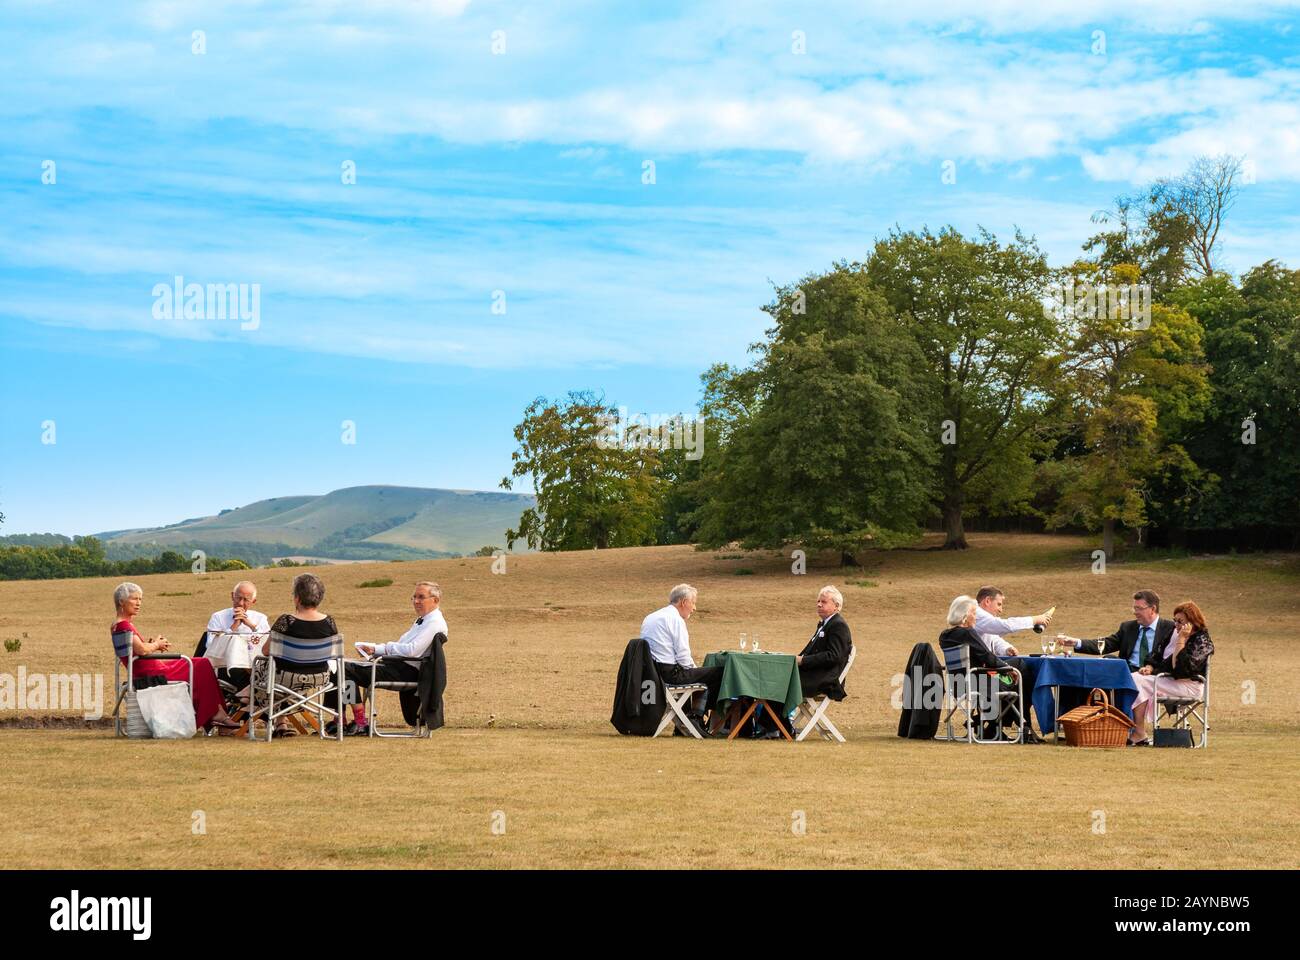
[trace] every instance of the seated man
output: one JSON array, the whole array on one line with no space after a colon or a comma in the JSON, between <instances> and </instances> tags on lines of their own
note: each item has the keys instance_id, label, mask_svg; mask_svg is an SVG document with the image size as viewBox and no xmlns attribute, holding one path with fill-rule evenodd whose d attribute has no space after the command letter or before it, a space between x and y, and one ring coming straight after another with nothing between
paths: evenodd
<instances>
[{"instance_id":1,"label":"seated man","mask_svg":"<svg viewBox=\"0 0 1300 960\"><path fill-rule=\"evenodd\" d=\"M1172 620L1159 617L1160 597L1153 590L1139 590L1133 596L1134 619L1121 623L1114 633L1108 636L1094 639L1079 639L1058 633L1058 641L1080 653L1105 655L1113 652L1128 663L1131 672L1138 672L1153 651L1163 651L1174 632L1175 626Z\"/></svg>"},{"instance_id":2,"label":"seated man","mask_svg":"<svg viewBox=\"0 0 1300 960\"><path fill-rule=\"evenodd\" d=\"M705 698L695 697L689 714L701 733L707 734L703 721L704 711L714 709L724 670L721 666L709 667L697 667L691 654L686 623L696 608L698 590L684 582L671 589L667 605L646 616L641 627L641 637L646 640L660 678L665 684L680 685L699 683L708 686ZM715 710L713 729L718 727L720 721Z\"/></svg>"},{"instance_id":3,"label":"seated man","mask_svg":"<svg viewBox=\"0 0 1300 960\"><path fill-rule=\"evenodd\" d=\"M231 607L213 613L207 626L206 655L217 667L217 677L234 685L237 690L243 690L249 683L252 659L259 651L259 645L266 640L270 625L266 615L252 609L257 599L257 588L249 581L240 581L231 592ZM247 641L236 635L249 635Z\"/></svg>"},{"instance_id":4,"label":"seated man","mask_svg":"<svg viewBox=\"0 0 1300 960\"><path fill-rule=\"evenodd\" d=\"M819 591L816 604L819 621L813 635L796 658L804 697L813 697L823 694L838 702L848 696L838 679L847 663L852 646L851 632L842 615L843 598L841 592L829 584ZM761 736L770 739L781 737L766 710L755 712ZM772 709L779 714L784 708L784 704L772 703ZM793 735L794 730L787 716L787 726Z\"/></svg>"},{"instance_id":5,"label":"seated man","mask_svg":"<svg viewBox=\"0 0 1300 960\"><path fill-rule=\"evenodd\" d=\"M852 644L850 629L842 616L843 596L835 586L827 585L819 592L816 604L819 620L816 630L797 658L804 697L811 697L824 694L837 701L843 700L847 694L838 679L847 663Z\"/></svg>"},{"instance_id":6,"label":"seated man","mask_svg":"<svg viewBox=\"0 0 1300 960\"><path fill-rule=\"evenodd\" d=\"M1055 607L1040 615L1003 618L1002 613L1005 596L1002 590L994 586L982 586L976 596L977 605L975 629L983 638L990 651L1001 657L1018 655L1017 649L1001 637L1007 634L1042 627L1050 623Z\"/></svg>"},{"instance_id":7,"label":"seated man","mask_svg":"<svg viewBox=\"0 0 1300 960\"><path fill-rule=\"evenodd\" d=\"M440 607L441 590L438 584L430 581L421 581L415 584L411 602L417 617L412 626L395 642L379 644L357 644L358 650L367 657L400 657L418 659L427 654L436 634L448 635L448 627ZM348 736L366 736L370 732L364 706L364 690L371 681L371 667L364 663L350 661L345 663L345 679L354 682L358 690L358 701L353 707L354 720L348 723L343 732ZM403 662L383 662L376 667L374 676L377 681L392 681L415 682L419 681L419 668L414 664ZM326 727L327 734L335 735L338 731L331 722Z\"/></svg>"}]
</instances>

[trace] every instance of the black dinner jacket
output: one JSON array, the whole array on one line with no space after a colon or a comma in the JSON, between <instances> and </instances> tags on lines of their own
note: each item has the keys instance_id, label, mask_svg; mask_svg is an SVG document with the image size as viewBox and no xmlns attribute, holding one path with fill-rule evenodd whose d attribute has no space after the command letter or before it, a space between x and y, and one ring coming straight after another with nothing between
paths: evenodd
<instances>
[{"instance_id":1,"label":"black dinner jacket","mask_svg":"<svg viewBox=\"0 0 1300 960\"><path fill-rule=\"evenodd\" d=\"M850 628L838 611L825 621L820 622L812 637L801 652L803 660L799 667L801 684L805 697L824 694L834 700L843 700L847 695L838 678L848 660L852 644Z\"/></svg>"},{"instance_id":2,"label":"black dinner jacket","mask_svg":"<svg viewBox=\"0 0 1300 960\"><path fill-rule=\"evenodd\" d=\"M1128 661L1138 643L1140 624L1135 620L1129 620L1122 623L1113 634L1103 638L1106 642L1106 656L1117 650L1119 658ZM1162 651L1174 632L1174 624L1172 620L1161 617L1156 620L1154 637L1150 644L1152 652ZM1082 640L1076 645L1075 650L1082 653L1097 654L1097 639Z\"/></svg>"}]
</instances>

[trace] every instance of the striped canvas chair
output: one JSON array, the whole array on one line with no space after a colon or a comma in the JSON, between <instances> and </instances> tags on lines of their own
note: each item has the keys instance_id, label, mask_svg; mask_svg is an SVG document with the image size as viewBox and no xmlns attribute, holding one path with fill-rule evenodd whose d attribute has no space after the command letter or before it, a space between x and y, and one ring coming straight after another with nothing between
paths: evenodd
<instances>
[{"instance_id":1,"label":"striped canvas chair","mask_svg":"<svg viewBox=\"0 0 1300 960\"><path fill-rule=\"evenodd\" d=\"M984 744L1008 744L1021 742L1025 737L1025 715L1022 677L1018 669L1008 666L995 670L971 666L969 647L963 645L942 649L948 678L947 694L952 696L952 705L943 718L946 728L946 736L937 735L933 739ZM1018 731L1017 739L1006 739L1002 735L1003 708L1008 708ZM997 723L997 736L985 739L982 735L982 727L985 720ZM959 710L965 721L964 736L954 734L953 718ZM1014 687L1005 687L999 682L1002 674L1014 678ZM996 674L999 679L995 682L989 674ZM983 679L983 683L977 681L977 676Z\"/></svg>"},{"instance_id":2,"label":"striped canvas chair","mask_svg":"<svg viewBox=\"0 0 1300 960\"><path fill-rule=\"evenodd\" d=\"M133 650L132 639L134 635L130 630L112 634L115 655L114 660L114 679L116 698L113 710L115 737L146 738L151 735L134 705L134 698L129 696L133 690L135 663L141 660L185 660L189 668L188 687L193 691L193 662L190 657L176 653L155 653L136 655ZM125 680L122 676L122 657L127 659ZM123 704L126 704L126 716L123 720Z\"/></svg>"},{"instance_id":3,"label":"striped canvas chair","mask_svg":"<svg viewBox=\"0 0 1300 960\"><path fill-rule=\"evenodd\" d=\"M253 658L253 674L250 685L248 738L256 739L256 721L265 721L267 742L271 740L275 720L305 714L312 719L320 737L325 738L324 726L328 720L342 721L343 711L343 676L344 642L341 633L317 640L302 640L281 634L273 630L270 634L267 653ZM343 723L338 721L336 740L343 741ZM304 682L304 678L322 677L322 682Z\"/></svg>"}]
</instances>

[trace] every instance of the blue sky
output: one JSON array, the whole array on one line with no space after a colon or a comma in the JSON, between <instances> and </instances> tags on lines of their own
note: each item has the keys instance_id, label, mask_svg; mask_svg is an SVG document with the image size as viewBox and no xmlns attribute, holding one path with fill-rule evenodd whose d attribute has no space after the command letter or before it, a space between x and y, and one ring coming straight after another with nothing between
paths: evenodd
<instances>
[{"instance_id":1,"label":"blue sky","mask_svg":"<svg viewBox=\"0 0 1300 960\"><path fill-rule=\"evenodd\" d=\"M1238 272L1272 257L1300 267L1300 11L1295 3L987 2L763 4L499 3L403 0L283 3L0 3L0 340L5 372L0 382L0 532L84 532L167 523L264 498L373 482L492 490L509 468L513 426L532 397L591 387L635 412L670 413L696 407L699 373L715 361L741 362L764 329L771 286L864 254L892 225L1025 230L1059 263L1077 256L1094 211L1152 178L1180 173L1197 154L1243 154L1254 171L1222 239L1226 266ZM260 283L260 325L244 331L236 319L155 317L153 287L180 274L190 283ZM356 444L340 443L342 420L356 422ZM341 183L344 162L355 163L356 183ZM941 182L944 162L955 163L956 183ZM504 291L505 314L492 313L494 291ZM53 160L55 183L42 183L43 162Z\"/></svg>"}]
</instances>

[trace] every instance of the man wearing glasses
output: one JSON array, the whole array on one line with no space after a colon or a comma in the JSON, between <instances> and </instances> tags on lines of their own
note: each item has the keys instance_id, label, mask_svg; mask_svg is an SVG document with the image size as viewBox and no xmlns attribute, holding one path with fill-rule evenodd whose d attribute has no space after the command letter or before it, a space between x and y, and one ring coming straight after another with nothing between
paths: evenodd
<instances>
[{"instance_id":1,"label":"man wearing glasses","mask_svg":"<svg viewBox=\"0 0 1300 960\"><path fill-rule=\"evenodd\" d=\"M1133 595L1133 611L1135 619L1123 622L1114 633L1106 637L1083 640L1063 635L1058 635L1058 641L1083 653L1104 655L1114 652L1127 662L1132 673L1138 671L1153 650L1163 650L1176 628L1172 620L1159 617L1160 598L1153 590L1140 590Z\"/></svg>"},{"instance_id":2,"label":"man wearing glasses","mask_svg":"<svg viewBox=\"0 0 1300 960\"><path fill-rule=\"evenodd\" d=\"M417 617L411 627L395 642L376 644L357 643L357 650L367 657L395 657L419 659L425 656L438 633L448 636L448 627L440 607L441 590L438 584L430 581L421 581L415 585L411 603ZM371 677L370 665L354 662L345 662L345 678L355 683L358 689L358 701L353 707L354 721L347 724L344 731L345 735L369 735L368 719L365 713L363 688L369 684ZM420 670L415 664L402 661L387 661L379 664L375 669L375 680L382 681L418 682ZM335 732L332 723L327 725L326 734Z\"/></svg>"},{"instance_id":3,"label":"man wearing glasses","mask_svg":"<svg viewBox=\"0 0 1300 960\"><path fill-rule=\"evenodd\" d=\"M240 581L233 589L231 595L231 607L213 613L207 627L205 654L218 669L218 677L231 683L240 690L248 685L251 675L252 657L260 652L259 646L269 635L269 623L266 616L252 608L257 600L257 589L251 581Z\"/></svg>"}]
</instances>

